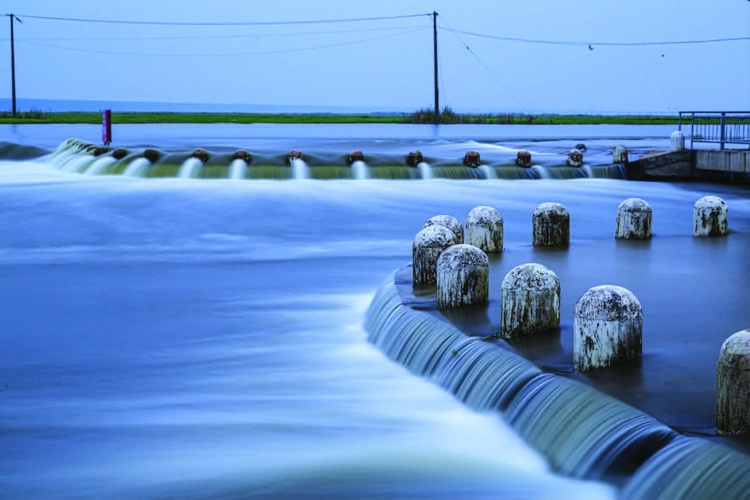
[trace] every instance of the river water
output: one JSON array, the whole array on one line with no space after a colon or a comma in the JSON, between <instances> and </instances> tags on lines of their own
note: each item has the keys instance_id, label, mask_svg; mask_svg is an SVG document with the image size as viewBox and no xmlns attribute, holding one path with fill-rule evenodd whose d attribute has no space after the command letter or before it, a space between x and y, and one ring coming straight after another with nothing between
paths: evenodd
<instances>
[{"instance_id":1,"label":"river water","mask_svg":"<svg viewBox=\"0 0 750 500\"><path fill-rule=\"evenodd\" d=\"M544 456L521 439L499 414L474 412L443 390L394 363L368 341L362 319L379 285L392 271L410 262L412 238L428 217L445 212L463 220L472 206L491 205L504 214L506 251L493 262L494 302L504 270L532 259L554 268L562 279L564 312L587 287L614 280L632 289L644 304L644 338L644 371L636 373L642 389L603 381L631 403L663 394L665 382L691 386L684 421L664 423L696 433L711 434L713 356L727 335L750 325L744 285L750 266L743 253L750 241L750 204L746 188L697 184L640 183L608 178L554 180L366 179L305 180L141 178L119 175L84 175L63 170L48 157L26 152L18 159L19 144L50 153L71 136L97 143L97 126L3 126L0 139L16 157L0 159L0 322L0 498L572 498L614 499L616 488L596 478L576 479L555 472ZM669 127L469 127L164 125L115 127L115 146L190 150L197 147L286 152L296 148L342 154L354 149L397 155L416 148L439 158L477 148L485 157L525 149L559 158L577 142L587 143L589 162L604 165L614 144L625 143L635 153L666 148ZM564 202L571 212L571 246L566 252L535 252L530 243L532 209L544 201ZM653 241L638 247L614 242L614 209L630 195L647 199L654 210ZM729 203L731 235L720 240L696 242L691 236L692 204L704 194L720 195ZM568 315L551 347L524 347L551 371L568 372L567 338L572 320ZM492 301L484 318L448 318L471 333L483 333L499 320ZM668 420L680 412L665 410L657 417ZM668 359L665 370L647 367ZM648 411L665 406L643 404Z\"/></svg>"}]
</instances>

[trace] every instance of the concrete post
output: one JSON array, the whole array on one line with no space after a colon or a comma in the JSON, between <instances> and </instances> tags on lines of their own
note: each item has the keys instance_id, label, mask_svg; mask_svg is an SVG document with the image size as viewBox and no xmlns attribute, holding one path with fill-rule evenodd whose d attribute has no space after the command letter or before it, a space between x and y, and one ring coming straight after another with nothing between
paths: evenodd
<instances>
[{"instance_id":1,"label":"concrete post","mask_svg":"<svg viewBox=\"0 0 750 500\"><path fill-rule=\"evenodd\" d=\"M679 130L671 133L670 140L670 151L680 151L685 149L685 138L683 133Z\"/></svg>"},{"instance_id":2,"label":"concrete post","mask_svg":"<svg viewBox=\"0 0 750 500\"><path fill-rule=\"evenodd\" d=\"M427 227L433 225L441 225L451 230L455 235L456 239L455 243L458 244L464 243L464 233L462 224L455 217L448 215L444 215L437 215L430 218L425 222L424 227Z\"/></svg>"},{"instance_id":3,"label":"concrete post","mask_svg":"<svg viewBox=\"0 0 750 500\"><path fill-rule=\"evenodd\" d=\"M535 263L528 263L517 266L507 273L502 283L501 292L501 335L506 338L539 333L559 325L560 321L560 282L555 273L543 265Z\"/></svg>"},{"instance_id":4,"label":"concrete post","mask_svg":"<svg viewBox=\"0 0 750 500\"><path fill-rule=\"evenodd\" d=\"M628 157L628 152L627 147L621 144L619 144L614 147L613 152L613 164L618 165L624 165L629 162Z\"/></svg>"},{"instance_id":5,"label":"concrete post","mask_svg":"<svg viewBox=\"0 0 750 500\"><path fill-rule=\"evenodd\" d=\"M581 150L577 149L571 149L568 154L567 165L573 167L579 167L583 166L583 154Z\"/></svg>"},{"instance_id":6,"label":"concrete post","mask_svg":"<svg viewBox=\"0 0 750 500\"><path fill-rule=\"evenodd\" d=\"M487 206L477 206L470 211L466 219L465 228L466 243L473 245L485 252L492 253L498 253L503 251L504 223L501 214L494 208Z\"/></svg>"},{"instance_id":7,"label":"concrete post","mask_svg":"<svg viewBox=\"0 0 750 500\"><path fill-rule=\"evenodd\" d=\"M533 246L545 246L568 245L570 237L570 217L566 207L558 203L547 202L543 203L536 207L532 217L533 235Z\"/></svg>"},{"instance_id":8,"label":"concrete post","mask_svg":"<svg viewBox=\"0 0 750 500\"><path fill-rule=\"evenodd\" d=\"M693 236L700 237L705 237L722 236L728 234L728 206L724 200L715 196L705 196L696 201L693 212Z\"/></svg>"},{"instance_id":9,"label":"concrete post","mask_svg":"<svg viewBox=\"0 0 750 500\"><path fill-rule=\"evenodd\" d=\"M467 244L459 244L451 246L442 252L437 262L436 280L437 288L436 297L438 309L446 309L485 303L488 299L489 279L489 261L487 255L477 247Z\"/></svg>"},{"instance_id":10,"label":"concrete post","mask_svg":"<svg viewBox=\"0 0 750 500\"><path fill-rule=\"evenodd\" d=\"M576 304L574 314L574 368L578 371L585 371L617 364L639 356L642 352L642 311L641 304L632 292L622 287L610 285L602 285L590 289L581 296Z\"/></svg>"},{"instance_id":11,"label":"concrete post","mask_svg":"<svg viewBox=\"0 0 750 500\"><path fill-rule=\"evenodd\" d=\"M620 203L617 209L615 239L637 239L642 240L651 238L652 216L652 209L646 201L638 198L629 198Z\"/></svg>"},{"instance_id":12,"label":"concrete post","mask_svg":"<svg viewBox=\"0 0 750 500\"><path fill-rule=\"evenodd\" d=\"M434 225L424 228L418 232L414 238L412 247L413 265L413 286L418 287L436 283L436 269L437 261L441 253L456 242L454 233L444 226L438 225Z\"/></svg>"},{"instance_id":13,"label":"concrete post","mask_svg":"<svg viewBox=\"0 0 750 500\"><path fill-rule=\"evenodd\" d=\"M734 334L725 340L721 348L717 365L716 407L717 423L717 433L721 435L728 435L746 433L750 428L750 330L744 330Z\"/></svg>"},{"instance_id":14,"label":"concrete post","mask_svg":"<svg viewBox=\"0 0 750 500\"><path fill-rule=\"evenodd\" d=\"M523 168L528 168L532 166L531 159L531 152L523 150L517 153L517 157L515 161L516 165Z\"/></svg>"}]
</instances>

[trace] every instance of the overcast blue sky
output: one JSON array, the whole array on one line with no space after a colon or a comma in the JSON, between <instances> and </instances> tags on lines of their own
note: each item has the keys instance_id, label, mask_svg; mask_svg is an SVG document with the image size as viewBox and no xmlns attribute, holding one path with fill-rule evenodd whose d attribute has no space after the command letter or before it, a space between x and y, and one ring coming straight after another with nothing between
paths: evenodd
<instances>
[{"instance_id":1,"label":"overcast blue sky","mask_svg":"<svg viewBox=\"0 0 750 500\"><path fill-rule=\"evenodd\" d=\"M360 108L410 111L433 104L432 11L438 11L440 86L441 103L458 111L515 112L674 112L687 109L750 110L750 0L630 0L622 3L599 0L531 0L522 2L489 0L383 0L364 2L318 0L230 1L153 0L95 1L10 0L3 3L4 12L19 15L23 23L15 23L17 96L21 98L86 99L115 103L119 101L154 101ZM298 24L219 26L182 26L95 23L36 19L40 16L128 21L233 23L332 20L378 16L413 16L375 21ZM0 97L11 97L9 17L3 18L0 54ZM656 45L607 45L621 43L696 41L741 37L741 41ZM493 36L565 43L534 43L498 39Z\"/></svg>"}]
</instances>

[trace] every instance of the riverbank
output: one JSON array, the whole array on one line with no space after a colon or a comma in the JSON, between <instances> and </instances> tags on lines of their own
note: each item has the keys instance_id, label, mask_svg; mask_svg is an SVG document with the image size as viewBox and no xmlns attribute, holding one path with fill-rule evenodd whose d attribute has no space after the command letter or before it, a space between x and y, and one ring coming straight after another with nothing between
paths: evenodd
<instances>
[{"instance_id":1,"label":"riverbank","mask_svg":"<svg viewBox=\"0 0 750 500\"><path fill-rule=\"evenodd\" d=\"M263 123L318 124L434 124L434 113L422 110L412 113L370 113L350 114L328 113L220 113L208 112L204 113L162 112L119 112L115 109L113 113L113 124L197 123L236 123L240 124ZM677 124L678 120L676 116L655 115L606 115L584 114L545 114L535 115L513 114L458 114L446 109L440 116L440 124L601 124L654 125ZM9 112L0 112L0 124L97 124L102 122L101 112L50 112L30 111L18 113L14 119Z\"/></svg>"}]
</instances>

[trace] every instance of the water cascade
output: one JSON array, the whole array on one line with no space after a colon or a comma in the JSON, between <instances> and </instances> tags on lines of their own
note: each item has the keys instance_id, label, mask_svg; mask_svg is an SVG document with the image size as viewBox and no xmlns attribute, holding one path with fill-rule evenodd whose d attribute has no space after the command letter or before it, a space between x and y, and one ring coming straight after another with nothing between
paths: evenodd
<instances>
[{"instance_id":1,"label":"water cascade","mask_svg":"<svg viewBox=\"0 0 750 500\"><path fill-rule=\"evenodd\" d=\"M292 170L292 174L294 179L310 179L310 169L308 165L303 158L290 158L290 165Z\"/></svg>"},{"instance_id":2,"label":"water cascade","mask_svg":"<svg viewBox=\"0 0 750 500\"><path fill-rule=\"evenodd\" d=\"M417 166L420 173L420 177L423 179L432 179L434 178L431 165L425 162L420 162Z\"/></svg>"},{"instance_id":3,"label":"water cascade","mask_svg":"<svg viewBox=\"0 0 750 500\"><path fill-rule=\"evenodd\" d=\"M623 476L631 474L651 456L678 435L673 430L645 414L582 383L552 374L544 374L532 363L515 354L506 343L495 336L485 339L468 337L451 325L430 313L409 307L407 271L401 270L390 276L377 292L366 315L365 327L369 334L369 340L393 360L405 366L414 373L427 378L450 392L469 406L482 411L493 410L503 413L511 425L531 444L547 456L554 469L571 476L583 478L603 478L616 482Z\"/></svg>"},{"instance_id":4,"label":"water cascade","mask_svg":"<svg viewBox=\"0 0 750 500\"><path fill-rule=\"evenodd\" d=\"M146 172L151 163L148 159L141 157L133 160L125 169L122 174L123 176L138 177L145 177Z\"/></svg>"},{"instance_id":5,"label":"water cascade","mask_svg":"<svg viewBox=\"0 0 750 500\"><path fill-rule=\"evenodd\" d=\"M179 170L177 177L182 178L196 178L199 176L200 170L203 165L203 163L199 158L191 157L184 161Z\"/></svg>"},{"instance_id":6,"label":"water cascade","mask_svg":"<svg viewBox=\"0 0 750 500\"><path fill-rule=\"evenodd\" d=\"M247 168L247 164L245 160L238 158L236 158L231 161L229 168L229 179L244 179L246 175Z\"/></svg>"},{"instance_id":7,"label":"water cascade","mask_svg":"<svg viewBox=\"0 0 750 500\"><path fill-rule=\"evenodd\" d=\"M83 172L87 175L100 175L109 167L115 163L118 160L112 156L103 156L98 158Z\"/></svg>"}]
</instances>

